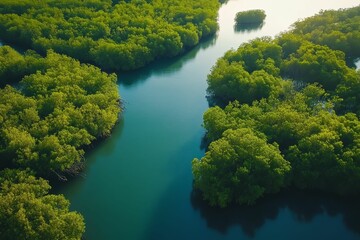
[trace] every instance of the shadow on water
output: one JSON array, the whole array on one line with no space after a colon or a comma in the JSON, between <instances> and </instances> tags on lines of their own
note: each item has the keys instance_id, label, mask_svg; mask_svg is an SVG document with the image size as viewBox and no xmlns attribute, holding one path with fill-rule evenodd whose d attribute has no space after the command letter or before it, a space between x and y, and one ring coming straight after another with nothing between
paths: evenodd
<instances>
[{"instance_id":1,"label":"shadow on water","mask_svg":"<svg viewBox=\"0 0 360 240\"><path fill-rule=\"evenodd\" d=\"M340 197L329 194L296 190L287 190L277 194L267 196L260 200L254 206L234 206L222 209L210 207L206 202L202 200L201 194L197 191L193 190L190 197L193 208L200 212L201 216L206 222L209 227L225 235L230 227L236 225L240 226L245 234L249 237L255 237L257 231L264 225L267 220L273 220L277 218L281 209L288 208L297 222L302 223L310 222L317 216L326 214L330 216L335 216L339 214L342 216L344 225L350 230L360 235L360 208L359 204L360 196L345 198Z\"/></svg>"},{"instance_id":2,"label":"shadow on water","mask_svg":"<svg viewBox=\"0 0 360 240\"><path fill-rule=\"evenodd\" d=\"M300 224L311 224L315 227L317 226L314 222L316 218L323 216L334 217L339 217L345 228L352 232L360 237L360 208L359 204L360 196L344 197L335 196L332 194L321 193L313 191L304 191L296 189L288 189L276 194L268 195L258 201L255 205L249 206L233 206L225 208L211 207L203 200L201 194L192 188L192 176L189 170L191 167L191 159L189 156L192 140L179 150L182 154L174 154L171 165L177 169L177 174L162 194L153 210L153 214L150 218L149 223L149 227L145 233L143 239L223 239L234 239L235 236L233 231L234 227L240 227L242 231L242 235L236 235L238 239L257 238L261 231L269 231L266 227L270 220L274 222L281 217L288 221L294 221ZM290 231L294 229L283 229L281 225L275 225L275 229L270 230L275 232ZM327 222L322 222L323 228L316 231L321 234L327 230ZM203 224L205 221L207 229L214 230L205 232ZM290 215L283 214L285 209ZM348 237L344 235L344 240ZM185 165L183 161L187 161ZM296 239L300 239L297 235Z\"/></svg>"},{"instance_id":3,"label":"shadow on water","mask_svg":"<svg viewBox=\"0 0 360 240\"><path fill-rule=\"evenodd\" d=\"M288 209L295 218L296 222L303 223L310 222L317 216L326 214L329 216L334 216L338 215L342 216L344 225L350 230L355 233L360 234L360 205L359 207L360 196L343 197L335 196L332 194L321 193L313 191L304 191L295 189L283 191L277 194L268 195L261 199L253 206L232 206L224 209L211 207L203 200L200 192L193 189L190 195L191 206L194 210L200 212L201 217L206 221L208 227L215 230L223 235L226 235L230 227L239 226L247 236L251 238L255 237L257 231L265 224L267 220L274 220L278 218L279 212L283 209ZM224 102L211 96L207 96L209 107L220 104L222 107ZM201 140L200 149L207 152L210 142L204 134Z\"/></svg>"},{"instance_id":4,"label":"shadow on water","mask_svg":"<svg viewBox=\"0 0 360 240\"><path fill-rule=\"evenodd\" d=\"M180 55L173 58L163 60L159 60L152 63L147 66L135 71L125 72L118 72L118 83L126 87L131 87L141 83L147 80L151 75L159 76L173 72L179 71L183 66L186 63L190 60L195 58L199 51L206 49L214 45L217 39L217 35L205 39L199 44L190 50L185 53Z\"/></svg>"},{"instance_id":5,"label":"shadow on water","mask_svg":"<svg viewBox=\"0 0 360 240\"><path fill-rule=\"evenodd\" d=\"M206 133L205 132L202 138L201 137L200 150L201 150L205 152L207 152L211 143L211 142L207 137Z\"/></svg>"},{"instance_id":6,"label":"shadow on water","mask_svg":"<svg viewBox=\"0 0 360 240\"><path fill-rule=\"evenodd\" d=\"M360 237L360 208L359 204L360 196L342 197L331 194L293 189L287 189L276 194L267 195L252 206L232 206L225 208L211 207L203 200L199 191L192 189L191 159L194 155L193 150L194 144L198 143L204 132L200 132L191 139L169 158L169 167L177 170L169 169L169 172L176 172L171 182L163 192L153 209L153 214L150 218L149 226L144 234L144 239L214 239L233 239L235 236L233 231L234 227L241 227L242 235L236 235L238 239L256 238L261 231L270 231L266 229L269 220L276 221L280 216L287 221L294 221L300 224L313 224L317 226L314 221L317 217L326 216L335 218L339 217L346 229ZM283 225L277 225L271 231L291 231L294 229L283 229ZM328 229L325 221L322 228L316 231L321 234ZM204 232L204 221L207 229L214 230ZM284 214L284 210L290 213L290 216ZM302 237L297 235L296 240ZM203 152L199 150L198 155Z\"/></svg>"},{"instance_id":7,"label":"shadow on water","mask_svg":"<svg viewBox=\"0 0 360 240\"><path fill-rule=\"evenodd\" d=\"M204 153L200 150L195 154L193 149L199 142L199 140L204 133L200 131L174 152L168 159L167 170L171 173L176 173L172 177L172 179L162 193L161 193L157 202L153 208L153 212L149 219L151 219L142 239L150 240L165 239L179 240L186 239L202 239L195 235L193 228L196 228L196 224L190 223L194 221L192 208L189 202L188 194L191 189L192 176L191 173L191 161L194 155L198 155L198 157Z\"/></svg>"},{"instance_id":8,"label":"shadow on water","mask_svg":"<svg viewBox=\"0 0 360 240\"><path fill-rule=\"evenodd\" d=\"M24 54L26 51L32 49L29 47L23 47L18 44L10 42L8 42L2 39L0 39L0 47L3 46L9 46L21 54Z\"/></svg>"},{"instance_id":9,"label":"shadow on water","mask_svg":"<svg viewBox=\"0 0 360 240\"><path fill-rule=\"evenodd\" d=\"M93 142L92 143L89 147L89 148L85 149L86 154L85 159L87 159L87 156L93 155L94 151L100 151L101 149L105 149L105 151L103 151L102 155L108 155L112 153L115 148L117 143L120 138L125 125L125 120L123 116L119 116L119 120L115 126L114 127L109 137L99 139Z\"/></svg>"},{"instance_id":10,"label":"shadow on water","mask_svg":"<svg viewBox=\"0 0 360 240\"><path fill-rule=\"evenodd\" d=\"M209 240L214 239L245 239L258 237L261 231L269 231L266 227L269 221L276 222L280 216L287 221L294 221L300 224L308 223L315 227L316 218L326 216L340 219L346 229L360 237L360 208L359 204L360 196L344 197L335 196L331 194L321 193L314 191L305 191L294 189L287 189L277 194L268 195L261 199L254 206L233 206L225 208L210 207L202 198L199 192L193 189L192 184L193 178L191 172L191 160L195 156L204 155L202 150L194 154L193 146L199 143L204 132L200 131L169 157L168 166L168 172L172 173L172 179L161 194L153 208L153 212L149 219L149 224L141 239L205 239ZM283 225L281 224L270 230L277 232L286 231L290 232L294 229L283 229ZM323 222L323 228L316 231L320 234L327 230L327 222ZM243 233L233 232L234 227L240 227ZM289 212L291 216L284 214L283 212ZM302 236L294 236L297 240ZM212 229L210 231L204 229Z\"/></svg>"},{"instance_id":11,"label":"shadow on water","mask_svg":"<svg viewBox=\"0 0 360 240\"><path fill-rule=\"evenodd\" d=\"M260 23L256 23L242 24L241 25L235 24L234 27L234 31L237 33L246 33L258 31L262 29L265 24L264 22Z\"/></svg>"},{"instance_id":12,"label":"shadow on water","mask_svg":"<svg viewBox=\"0 0 360 240\"><path fill-rule=\"evenodd\" d=\"M111 135L108 137L99 139L92 142L89 146L85 147L85 153L84 160L85 158L84 167L80 174L76 176L72 176L66 175L68 181L66 182L59 181L57 177L50 178L49 180L52 187L51 193L58 193L65 192L61 189L64 189L70 187L66 185L71 184L72 188L73 187L80 183L85 179L86 181L86 173L94 161L97 159L93 157L88 159L88 156L96 156L95 152L101 151L101 156L105 156L112 153L116 146L116 144L122 133L125 123L124 118L120 116L119 122L115 126L112 131Z\"/></svg>"}]
</instances>

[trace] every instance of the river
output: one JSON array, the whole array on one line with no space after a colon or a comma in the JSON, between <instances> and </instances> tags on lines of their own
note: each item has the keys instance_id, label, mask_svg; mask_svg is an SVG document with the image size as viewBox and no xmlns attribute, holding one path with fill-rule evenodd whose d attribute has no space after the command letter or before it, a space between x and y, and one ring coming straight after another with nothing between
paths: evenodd
<instances>
[{"instance_id":1,"label":"river","mask_svg":"<svg viewBox=\"0 0 360 240\"><path fill-rule=\"evenodd\" d=\"M192 193L192 183L191 162L194 157L201 157L205 154L201 143L205 131L201 126L203 113L208 107L206 96L206 77L216 60L231 48L237 48L240 44L256 37L273 36L288 29L291 24L297 20L314 14L323 9L335 9L349 7L359 4L359 0L292 0L252 1L234 0L222 6L219 13L219 21L220 29L217 36L204 42L186 54L173 60L154 64L146 68L119 76L119 88L126 108L122 119L111 136L86 154L87 164L84 178L77 178L56 191L65 195L71 202L71 209L80 212L85 217L86 225L85 240L140 239L316 239L356 239L360 237L358 200L349 200L312 193L289 191L264 198L252 207L235 207L224 209L211 209L196 195ZM253 31L235 32L233 27L235 12L257 8L264 9L267 15L266 22L262 28Z\"/></svg>"}]
</instances>

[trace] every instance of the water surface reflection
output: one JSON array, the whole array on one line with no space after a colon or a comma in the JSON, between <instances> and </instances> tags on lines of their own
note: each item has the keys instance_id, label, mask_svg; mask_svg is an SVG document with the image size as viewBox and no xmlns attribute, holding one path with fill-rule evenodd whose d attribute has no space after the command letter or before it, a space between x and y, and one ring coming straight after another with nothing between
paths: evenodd
<instances>
[{"instance_id":1,"label":"water surface reflection","mask_svg":"<svg viewBox=\"0 0 360 240\"><path fill-rule=\"evenodd\" d=\"M135 86L147 80L152 76L156 76L158 77L172 73L178 72L182 68L184 64L195 58L199 52L199 50L204 50L210 47L215 45L217 39L217 35L208 38L201 41L201 43L196 46L192 49L182 55L169 59L161 60L154 62L143 68L136 71L128 72L118 72L119 80L119 84L127 88Z\"/></svg>"},{"instance_id":2,"label":"water surface reflection","mask_svg":"<svg viewBox=\"0 0 360 240\"><path fill-rule=\"evenodd\" d=\"M239 25L235 24L234 27L234 31L238 33L247 33L261 30L265 24L266 23L252 23L250 24L245 24Z\"/></svg>"},{"instance_id":3,"label":"water surface reflection","mask_svg":"<svg viewBox=\"0 0 360 240\"><path fill-rule=\"evenodd\" d=\"M346 198L322 193L297 190L287 190L277 194L269 195L260 200L253 206L233 206L222 209L209 207L207 203L203 201L199 192L193 189L190 199L194 210L199 211L201 216L206 222L208 227L214 229L219 232L226 235L230 227L236 225L240 226L243 231L248 237L252 238L256 237L257 231L269 220L273 220L279 218L279 214L285 209L289 211L296 222L300 224L309 223L319 216L325 216L328 218L340 216L346 228L355 233L360 238L360 208L359 204L360 196L355 196Z\"/></svg>"}]
</instances>

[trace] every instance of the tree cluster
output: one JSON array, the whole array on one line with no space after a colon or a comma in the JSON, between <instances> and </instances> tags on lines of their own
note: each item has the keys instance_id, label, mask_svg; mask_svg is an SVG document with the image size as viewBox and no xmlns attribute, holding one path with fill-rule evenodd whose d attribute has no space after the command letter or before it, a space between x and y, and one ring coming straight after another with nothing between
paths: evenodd
<instances>
[{"instance_id":1,"label":"tree cluster","mask_svg":"<svg viewBox=\"0 0 360 240\"><path fill-rule=\"evenodd\" d=\"M204 198L212 205L219 205L223 207L230 203L233 200L240 204L245 203L250 204L265 193L277 192L286 182L286 177L290 170L290 164L283 157L276 143L272 144L268 143L265 135L246 127L233 129L229 128L222 133L222 137L212 142L206 155L200 161L196 158L193 162L193 170L196 186L202 190Z\"/></svg>"},{"instance_id":2,"label":"tree cluster","mask_svg":"<svg viewBox=\"0 0 360 240\"><path fill-rule=\"evenodd\" d=\"M360 146L360 72L346 65L346 53L332 48L325 43L309 41L308 37L292 33L302 31L302 26L307 26L307 21L314 21L310 18L298 24L292 32L282 34L273 40L268 38L256 39L228 52L216 63L208 77L209 93L227 105L224 109L216 105L204 113L204 126L207 131L207 137L211 142L207 152L203 158L193 160L194 186L202 191L204 198L212 205L226 206L234 202L241 204L251 204L264 194L276 192L291 184L301 188L317 189L342 194L352 194L360 192ZM359 7L346 10L340 10L339 15L351 16ZM329 17L325 11L315 18L318 22ZM360 20L353 24L353 30L359 28Z\"/></svg>"},{"instance_id":3,"label":"tree cluster","mask_svg":"<svg viewBox=\"0 0 360 240\"><path fill-rule=\"evenodd\" d=\"M215 33L217 29L217 11L219 7L219 0L133 0L129 1L93 0L89 1L75 0L48 0L42 1L20 0L5 0L0 2L0 37L9 42L13 42L36 50L42 54L51 49L62 54L66 54L83 62L93 63L106 70L129 70L141 67L157 59L175 56L181 53L186 49L195 46L202 39Z\"/></svg>"},{"instance_id":4,"label":"tree cluster","mask_svg":"<svg viewBox=\"0 0 360 240\"><path fill-rule=\"evenodd\" d=\"M345 54L338 50L334 50L325 45L318 45L303 39L296 35L290 33L286 33L273 40L267 37L253 40L240 46L237 50L230 50L221 58L217 62L208 76L208 90L209 94L226 103L229 101L237 100L242 103L250 103L254 101L271 96L281 95L284 83L283 79L292 79L299 87L311 83L317 83L321 85L333 99L335 104L335 108L339 113L352 112L360 114L360 110L359 73L352 68L347 66Z\"/></svg>"},{"instance_id":5,"label":"tree cluster","mask_svg":"<svg viewBox=\"0 0 360 240\"><path fill-rule=\"evenodd\" d=\"M2 46L0 50L0 85L5 87L0 89L0 160L0 239L80 239L85 229L83 217L75 212L69 212L69 202L61 195L54 195L48 194L50 187L47 181L43 179L37 179L34 175L50 176L56 174L61 180L66 180L65 174L76 175L82 170L84 147L90 144L93 140L109 135L118 118L120 111L120 99L116 82L117 78L115 74L109 75L90 65L81 64L72 58L49 51L46 57L42 57L33 51L27 51L23 56L8 46ZM3 169L7 167L15 168L19 170Z\"/></svg>"},{"instance_id":6,"label":"tree cluster","mask_svg":"<svg viewBox=\"0 0 360 240\"><path fill-rule=\"evenodd\" d=\"M355 8L348 9L332 10L322 11L317 15L307 18L303 21L299 21L293 24L293 28L292 33L302 37L314 43L324 45L336 50L340 50L345 53L347 57L351 60L360 56L360 31L359 27L360 17L360 7L353 7Z\"/></svg>"},{"instance_id":7,"label":"tree cluster","mask_svg":"<svg viewBox=\"0 0 360 240\"><path fill-rule=\"evenodd\" d=\"M29 52L22 56L9 47L5 46L0 48L0 83L7 83L7 77L11 75L12 81L21 80L15 87L8 85L0 91L0 158L4 166L12 165L22 168L29 168L42 175L47 175L51 172L76 172L77 167L81 165L84 152L83 148L97 138L107 136L116 122L120 111L119 93L116 83L116 76L104 73L94 66L81 64L77 61L68 57L49 51L46 58L41 57L33 52Z\"/></svg>"},{"instance_id":8,"label":"tree cluster","mask_svg":"<svg viewBox=\"0 0 360 240\"><path fill-rule=\"evenodd\" d=\"M257 9L255 10L251 10L239 12L236 14L235 19L236 25L240 25L253 24L262 24L266 17L265 11L263 10Z\"/></svg>"},{"instance_id":9,"label":"tree cluster","mask_svg":"<svg viewBox=\"0 0 360 240\"><path fill-rule=\"evenodd\" d=\"M257 39L249 43L245 43L236 51L232 50L228 51L223 57L219 59L208 76L208 92L212 95L226 102L233 100L238 100L245 103L250 103L255 100L270 96L273 93L278 92L282 84L282 80L280 76L281 47L279 45L275 44L268 38Z\"/></svg>"},{"instance_id":10,"label":"tree cluster","mask_svg":"<svg viewBox=\"0 0 360 240\"><path fill-rule=\"evenodd\" d=\"M83 217L79 213L69 211L69 202L61 195L48 194L51 187L45 179L38 179L33 176L27 171L11 170L7 169L0 172L0 239L29 239L46 240L50 239L59 240L80 240L85 228Z\"/></svg>"}]
</instances>

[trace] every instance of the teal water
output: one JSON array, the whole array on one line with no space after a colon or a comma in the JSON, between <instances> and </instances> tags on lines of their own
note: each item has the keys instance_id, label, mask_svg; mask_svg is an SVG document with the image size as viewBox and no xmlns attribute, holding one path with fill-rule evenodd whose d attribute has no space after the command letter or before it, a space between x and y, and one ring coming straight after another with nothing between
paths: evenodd
<instances>
[{"instance_id":1,"label":"teal water","mask_svg":"<svg viewBox=\"0 0 360 240\"><path fill-rule=\"evenodd\" d=\"M86 177L76 179L56 190L66 196L71 202L71 209L78 211L86 218L86 240L105 239L255 239L360 239L360 210L357 203L359 199L340 199L334 197L294 191L285 192L262 199L257 205L250 207L235 207L224 209L211 209L192 190L191 159L205 155L201 142L205 131L201 126L203 113L208 107L206 96L206 77L216 60L231 48L236 48L242 43L256 37L273 36L288 29L291 24L298 19L313 15L321 9L334 9L354 6L360 4L359 0L319 0L315 1L305 0L288 1L282 0L263 1L259 0L233 0L222 6L219 13L219 21L220 29L217 36L204 42L183 56L176 59L155 64L141 70L119 75L119 88L126 108L122 119L110 138L102 142L86 155L88 164L84 173ZM256 8L264 9L267 15L266 23L256 30L234 31L233 20L236 12Z\"/></svg>"}]
</instances>

